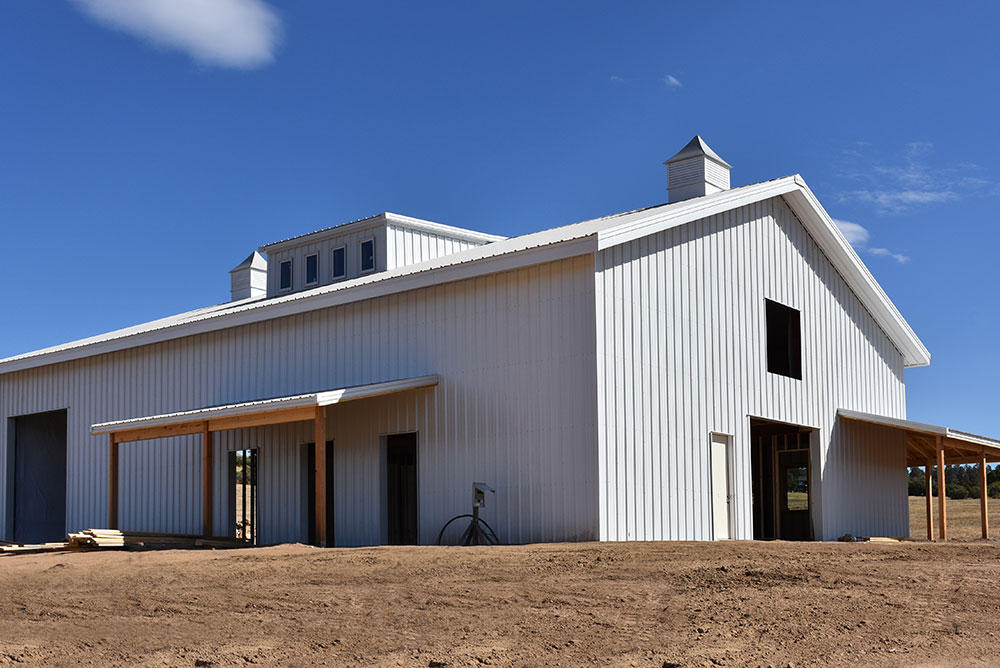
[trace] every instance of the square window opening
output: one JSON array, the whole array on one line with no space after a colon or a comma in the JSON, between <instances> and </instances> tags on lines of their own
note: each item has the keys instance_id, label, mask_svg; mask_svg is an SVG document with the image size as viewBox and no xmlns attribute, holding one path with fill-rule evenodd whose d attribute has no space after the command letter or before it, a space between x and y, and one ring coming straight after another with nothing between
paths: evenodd
<instances>
[{"instance_id":1,"label":"square window opening","mask_svg":"<svg viewBox=\"0 0 1000 668\"><path fill-rule=\"evenodd\" d=\"M310 254L305 257L305 285L314 285L318 283L319 275L319 258L318 254Z\"/></svg>"},{"instance_id":2,"label":"square window opening","mask_svg":"<svg viewBox=\"0 0 1000 668\"><path fill-rule=\"evenodd\" d=\"M375 239L368 239L361 242L360 247L361 254L360 263L361 272L363 273L373 271L375 268Z\"/></svg>"},{"instance_id":3,"label":"square window opening","mask_svg":"<svg viewBox=\"0 0 1000 668\"><path fill-rule=\"evenodd\" d=\"M285 260L280 263L279 288L283 291L292 289L292 260Z\"/></svg>"},{"instance_id":4,"label":"square window opening","mask_svg":"<svg viewBox=\"0 0 1000 668\"><path fill-rule=\"evenodd\" d=\"M800 311L770 300L765 300L766 312L767 370L771 373L802 380L801 355L801 336Z\"/></svg>"},{"instance_id":5,"label":"square window opening","mask_svg":"<svg viewBox=\"0 0 1000 668\"><path fill-rule=\"evenodd\" d=\"M332 279L343 279L346 275L346 256L345 247L341 246L332 250Z\"/></svg>"}]
</instances>

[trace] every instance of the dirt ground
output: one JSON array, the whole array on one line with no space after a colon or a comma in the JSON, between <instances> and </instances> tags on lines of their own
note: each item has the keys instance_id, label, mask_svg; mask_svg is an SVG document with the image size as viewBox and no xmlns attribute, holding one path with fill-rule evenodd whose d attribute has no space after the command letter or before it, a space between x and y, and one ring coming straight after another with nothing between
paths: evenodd
<instances>
[{"instance_id":1,"label":"dirt ground","mask_svg":"<svg viewBox=\"0 0 1000 668\"><path fill-rule=\"evenodd\" d=\"M728 543L564 544L490 548L385 547L366 549L320 549L297 545L235 550L184 550L0 556L0 664L198 666L262 665L495 666L751 666L862 665L867 666L996 665L1000 660L1000 597L1000 543L813 544L732 542Z\"/></svg>"}]
</instances>

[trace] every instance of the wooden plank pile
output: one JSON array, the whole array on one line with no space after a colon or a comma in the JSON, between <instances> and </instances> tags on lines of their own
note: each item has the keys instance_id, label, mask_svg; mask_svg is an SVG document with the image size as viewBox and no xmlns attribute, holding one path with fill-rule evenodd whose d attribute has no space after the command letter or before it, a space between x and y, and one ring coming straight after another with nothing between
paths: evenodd
<instances>
[{"instance_id":1,"label":"wooden plank pile","mask_svg":"<svg viewBox=\"0 0 1000 668\"><path fill-rule=\"evenodd\" d=\"M80 532L68 534L66 542L58 542L35 544L12 543L0 541L0 553L33 553L79 549L123 549L127 548L140 549L200 547L223 548L253 547L250 543L236 538L220 537L205 538L191 535L124 531L108 529L87 529Z\"/></svg>"},{"instance_id":2,"label":"wooden plank pile","mask_svg":"<svg viewBox=\"0 0 1000 668\"><path fill-rule=\"evenodd\" d=\"M68 547L77 547L121 548L125 547L126 541L125 535L121 532L117 530L103 529L87 529L81 532L68 534Z\"/></svg>"},{"instance_id":3,"label":"wooden plank pile","mask_svg":"<svg viewBox=\"0 0 1000 668\"><path fill-rule=\"evenodd\" d=\"M0 554L29 553L36 553L56 551L62 551L68 549L67 543L62 542L31 544L4 542L0 542Z\"/></svg>"}]
</instances>

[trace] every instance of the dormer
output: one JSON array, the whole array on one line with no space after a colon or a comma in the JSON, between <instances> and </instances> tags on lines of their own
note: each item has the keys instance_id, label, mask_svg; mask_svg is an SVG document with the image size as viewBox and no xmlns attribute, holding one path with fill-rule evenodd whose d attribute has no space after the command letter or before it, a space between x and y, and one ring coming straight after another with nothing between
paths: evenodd
<instances>
[{"instance_id":1,"label":"dormer","mask_svg":"<svg viewBox=\"0 0 1000 668\"><path fill-rule=\"evenodd\" d=\"M275 297L414 264L496 241L505 238L391 213L382 213L374 216L262 246L259 251L267 255L267 297Z\"/></svg>"}]
</instances>

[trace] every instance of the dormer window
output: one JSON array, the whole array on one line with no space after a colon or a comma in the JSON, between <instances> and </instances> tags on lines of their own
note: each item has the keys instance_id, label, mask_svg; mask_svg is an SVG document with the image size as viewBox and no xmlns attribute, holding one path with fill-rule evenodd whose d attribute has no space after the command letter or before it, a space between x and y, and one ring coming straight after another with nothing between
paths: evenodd
<instances>
[{"instance_id":1,"label":"dormer window","mask_svg":"<svg viewBox=\"0 0 1000 668\"><path fill-rule=\"evenodd\" d=\"M339 247L334 248L332 252L332 279L337 280L345 278L346 274L346 249L343 245Z\"/></svg>"},{"instance_id":2,"label":"dormer window","mask_svg":"<svg viewBox=\"0 0 1000 668\"><path fill-rule=\"evenodd\" d=\"M288 291L292 289L292 260L288 259L280 262L279 289L282 291Z\"/></svg>"},{"instance_id":3,"label":"dormer window","mask_svg":"<svg viewBox=\"0 0 1000 668\"><path fill-rule=\"evenodd\" d=\"M372 238L361 241L360 248L361 255L360 260L360 269L361 273L373 272L375 268L375 240Z\"/></svg>"},{"instance_id":4,"label":"dormer window","mask_svg":"<svg viewBox=\"0 0 1000 668\"><path fill-rule=\"evenodd\" d=\"M305 256L305 286L313 286L319 283L319 255L315 253Z\"/></svg>"}]
</instances>

